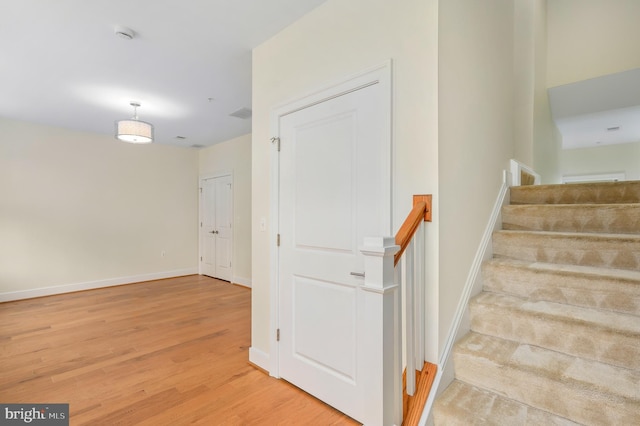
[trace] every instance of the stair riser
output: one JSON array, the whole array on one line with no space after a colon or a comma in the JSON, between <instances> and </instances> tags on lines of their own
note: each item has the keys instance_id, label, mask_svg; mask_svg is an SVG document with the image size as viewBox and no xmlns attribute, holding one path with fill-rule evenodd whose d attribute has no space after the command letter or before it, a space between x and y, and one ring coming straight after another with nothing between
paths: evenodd
<instances>
[{"instance_id":1,"label":"stair riser","mask_svg":"<svg viewBox=\"0 0 640 426\"><path fill-rule=\"evenodd\" d=\"M592 184L550 185L513 187L510 191L510 196L511 204L580 204L593 203L597 204L634 203L640 202L640 182L635 181L631 182L623 182Z\"/></svg>"},{"instance_id":2,"label":"stair riser","mask_svg":"<svg viewBox=\"0 0 640 426\"><path fill-rule=\"evenodd\" d=\"M640 314L640 281L635 280L595 275L536 269L532 267L518 267L488 262L483 265L483 284L485 290L500 293L510 294L536 301L542 300L558 303L564 303L576 306L601 309L631 314Z\"/></svg>"},{"instance_id":3,"label":"stair riser","mask_svg":"<svg viewBox=\"0 0 640 426\"><path fill-rule=\"evenodd\" d=\"M512 230L521 230L567 232L637 234L640 229L640 204L630 204L626 205L591 205L587 206L581 205L517 205L505 206L502 211L503 229Z\"/></svg>"},{"instance_id":4,"label":"stair riser","mask_svg":"<svg viewBox=\"0 0 640 426\"><path fill-rule=\"evenodd\" d=\"M471 319L471 329L475 332L550 349L570 355L601 362L626 368L640 369L640 333L621 333L616 330L596 327L592 324L581 321L568 321L557 318L544 316L539 313L525 312L513 309L505 309L494 306L472 303L470 307Z\"/></svg>"},{"instance_id":5,"label":"stair riser","mask_svg":"<svg viewBox=\"0 0 640 426\"><path fill-rule=\"evenodd\" d=\"M623 404L616 398L604 401L602 395L578 386L569 386L559 381L554 381L530 371L496 363L495 361L456 351L454 355L454 361L456 368L456 379L490 390L498 394L586 425L626 425L637 424L640 405L637 401Z\"/></svg>"},{"instance_id":6,"label":"stair riser","mask_svg":"<svg viewBox=\"0 0 640 426\"><path fill-rule=\"evenodd\" d=\"M541 262L633 270L640 270L640 236L626 236L583 234L576 235L532 232L504 231L499 231L493 234L493 246L494 256L533 262Z\"/></svg>"}]
</instances>

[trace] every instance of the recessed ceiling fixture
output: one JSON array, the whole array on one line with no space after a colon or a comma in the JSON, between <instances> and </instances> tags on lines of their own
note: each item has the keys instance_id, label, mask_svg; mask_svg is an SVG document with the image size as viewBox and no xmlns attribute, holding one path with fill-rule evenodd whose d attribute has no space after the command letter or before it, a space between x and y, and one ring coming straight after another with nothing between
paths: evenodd
<instances>
[{"instance_id":1,"label":"recessed ceiling fixture","mask_svg":"<svg viewBox=\"0 0 640 426\"><path fill-rule=\"evenodd\" d=\"M130 105L134 107L134 116L130 119L120 120L115 122L116 132L115 137L120 140L127 142L140 144L145 143L149 143L153 141L154 128L152 124L139 120L137 114L137 108L140 107L140 103L136 102L130 102Z\"/></svg>"}]
</instances>

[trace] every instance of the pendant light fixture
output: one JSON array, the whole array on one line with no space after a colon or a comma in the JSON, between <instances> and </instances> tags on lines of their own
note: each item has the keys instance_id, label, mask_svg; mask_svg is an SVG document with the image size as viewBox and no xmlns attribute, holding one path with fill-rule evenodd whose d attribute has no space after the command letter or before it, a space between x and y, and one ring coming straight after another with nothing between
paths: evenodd
<instances>
[{"instance_id":1,"label":"pendant light fixture","mask_svg":"<svg viewBox=\"0 0 640 426\"><path fill-rule=\"evenodd\" d=\"M130 119L120 120L115 122L116 132L115 137L120 140L131 143L141 144L146 143L151 143L153 140L154 129L152 124L139 120L137 114L137 108L140 107L140 103L136 102L130 102L130 104L134 109L134 116Z\"/></svg>"}]
</instances>

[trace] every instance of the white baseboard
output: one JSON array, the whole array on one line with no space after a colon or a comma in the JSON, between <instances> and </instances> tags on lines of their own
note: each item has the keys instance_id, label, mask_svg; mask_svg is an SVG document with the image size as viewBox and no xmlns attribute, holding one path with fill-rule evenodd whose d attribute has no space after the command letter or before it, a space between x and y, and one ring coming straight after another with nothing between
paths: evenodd
<instances>
[{"instance_id":1,"label":"white baseboard","mask_svg":"<svg viewBox=\"0 0 640 426\"><path fill-rule=\"evenodd\" d=\"M270 362L270 358L268 354L260 350L250 346L249 351L249 361L259 367L265 370L265 371L269 371Z\"/></svg>"},{"instance_id":2,"label":"white baseboard","mask_svg":"<svg viewBox=\"0 0 640 426\"><path fill-rule=\"evenodd\" d=\"M78 283L24 290L10 292L0 293L0 302L5 302L53 295L86 290L129 284L140 282L197 274L198 268L187 268L184 269L137 275L125 277L121 277Z\"/></svg>"},{"instance_id":3,"label":"white baseboard","mask_svg":"<svg viewBox=\"0 0 640 426\"><path fill-rule=\"evenodd\" d=\"M250 288L252 287L252 283L250 278L247 278L234 276L232 279L232 283L240 285L246 287Z\"/></svg>"},{"instance_id":4,"label":"white baseboard","mask_svg":"<svg viewBox=\"0 0 640 426\"><path fill-rule=\"evenodd\" d=\"M421 426L426 426L436 397L452 382L453 378L450 362L454 344L464 333L468 332L468 321L467 310L469 299L482 290L481 267L483 262L493 256L492 237L494 231L500 229L502 224L501 215L502 206L509 203L509 172L503 171L503 182L496 200L489 220L469 272L445 345L439 361L437 372L421 418L419 424ZM460 327L465 323L465 316L467 328Z\"/></svg>"}]
</instances>

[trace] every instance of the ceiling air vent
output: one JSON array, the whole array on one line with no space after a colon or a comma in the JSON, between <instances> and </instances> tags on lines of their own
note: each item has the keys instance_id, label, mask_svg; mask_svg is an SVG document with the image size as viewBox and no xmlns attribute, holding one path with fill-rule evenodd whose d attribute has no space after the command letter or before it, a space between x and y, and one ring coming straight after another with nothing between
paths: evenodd
<instances>
[{"instance_id":1,"label":"ceiling air vent","mask_svg":"<svg viewBox=\"0 0 640 426\"><path fill-rule=\"evenodd\" d=\"M252 110L249 108L243 107L232 113L229 115L231 116L242 119L247 119L251 118L252 114Z\"/></svg>"},{"instance_id":2,"label":"ceiling air vent","mask_svg":"<svg viewBox=\"0 0 640 426\"><path fill-rule=\"evenodd\" d=\"M616 126L614 127L609 127L608 126L607 131L611 132L612 131L616 131L620 130L620 126Z\"/></svg>"},{"instance_id":3,"label":"ceiling air vent","mask_svg":"<svg viewBox=\"0 0 640 426\"><path fill-rule=\"evenodd\" d=\"M204 145L198 144L194 144L190 146L193 148L204 148Z\"/></svg>"}]
</instances>

